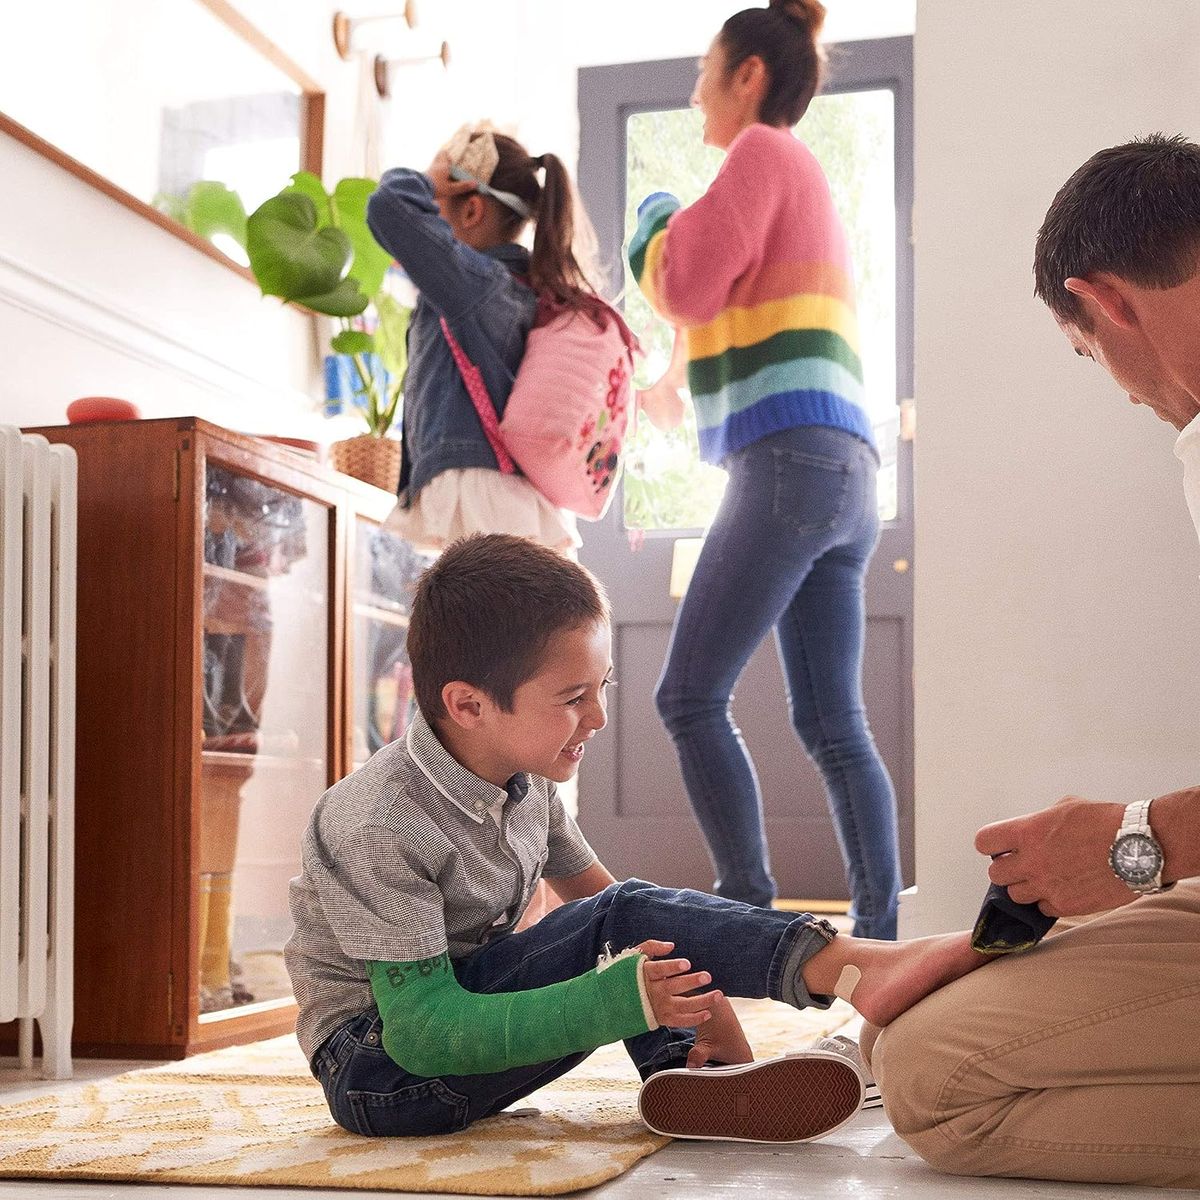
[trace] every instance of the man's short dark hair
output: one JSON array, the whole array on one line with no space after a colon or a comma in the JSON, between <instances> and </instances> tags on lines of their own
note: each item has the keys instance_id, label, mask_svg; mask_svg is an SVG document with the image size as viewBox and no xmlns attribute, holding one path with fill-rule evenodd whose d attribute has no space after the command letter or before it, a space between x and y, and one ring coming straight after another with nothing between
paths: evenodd
<instances>
[{"instance_id":1,"label":"man's short dark hair","mask_svg":"<svg viewBox=\"0 0 1200 1200\"><path fill-rule=\"evenodd\" d=\"M1170 288L1182 284L1200 268L1200 147L1179 135L1170 138L1160 133L1097 152L1071 176L1055 197L1038 234L1034 259L1035 291L1057 317L1087 331L1091 326L1079 298L1065 289L1064 280L1104 271L1146 288Z\"/></svg>"},{"instance_id":2,"label":"man's short dark hair","mask_svg":"<svg viewBox=\"0 0 1200 1200\"><path fill-rule=\"evenodd\" d=\"M445 684L459 679L481 689L506 712L511 712L516 690L540 670L547 645L555 634L609 620L609 606L602 586L587 569L555 552L518 536L478 534L455 541L420 577L413 602L407 640L417 704L430 724L448 716L441 695Z\"/></svg>"}]
</instances>

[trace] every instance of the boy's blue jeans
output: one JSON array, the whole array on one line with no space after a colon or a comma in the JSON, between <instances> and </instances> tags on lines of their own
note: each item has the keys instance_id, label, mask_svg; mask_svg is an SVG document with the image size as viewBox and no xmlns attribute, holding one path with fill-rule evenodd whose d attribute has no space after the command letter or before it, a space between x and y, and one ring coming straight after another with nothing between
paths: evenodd
<instances>
[{"instance_id":1,"label":"boy's blue jeans","mask_svg":"<svg viewBox=\"0 0 1200 1200\"><path fill-rule=\"evenodd\" d=\"M869 728L861 689L865 628L864 577L878 537L875 452L859 438L838 429L804 425L762 438L728 458L728 486L676 618L665 666L654 699L676 747L687 792L715 864L717 895L768 906L777 894L769 866L758 777L731 711L734 686L755 649L773 628L786 683L792 725L822 776L850 884L855 936L895 939L900 876L895 791ZM788 846L787 854L803 854L803 846Z\"/></svg>"},{"instance_id":2,"label":"boy's blue jeans","mask_svg":"<svg viewBox=\"0 0 1200 1200\"><path fill-rule=\"evenodd\" d=\"M777 999L794 1005L828 1007L833 997L809 995L801 975L802 965L828 943L809 916L752 907L695 891L662 888L636 879L610 886L595 896L563 905L523 932L501 936L454 965L460 985L474 993L496 993L541 987L586 973L608 945L614 953L652 938L676 943L671 957L684 957L712 976L712 986L731 996ZM381 1017L373 1007L339 1029L318 1050L312 1065L337 1123L351 1132L373 1136L412 1136L455 1132L496 1113L575 1067L588 1055L580 1053L549 1062L480 1075L427 1078L411 1075L395 1064L383 1048ZM642 1079L661 1069L684 1066L694 1038L693 1031L663 1027L627 1040L625 1045Z\"/></svg>"}]
</instances>

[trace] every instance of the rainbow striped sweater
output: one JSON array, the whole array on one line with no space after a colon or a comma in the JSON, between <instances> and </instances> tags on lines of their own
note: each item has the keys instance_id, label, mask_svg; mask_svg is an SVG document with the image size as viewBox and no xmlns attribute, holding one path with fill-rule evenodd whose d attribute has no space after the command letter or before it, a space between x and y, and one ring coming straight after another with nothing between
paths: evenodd
<instances>
[{"instance_id":1,"label":"rainbow striped sweater","mask_svg":"<svg viewBox=\"0 0 1200 1200\"><path fill-rule=\"evenodd\" d=\"M665 319L687 328L690 388L697 418L701 458L716 464L763 436L802 424L841 428L875 445L863 402L863 382L851 265L844 234L822 169L810 151L790 131L757 124L744 129L731 144L720 171L704 196L685 210L674 196L659 192L645 199L639 209L639 225L628 247L630 266L649 303Z\"/></svg>"}]
</instances>

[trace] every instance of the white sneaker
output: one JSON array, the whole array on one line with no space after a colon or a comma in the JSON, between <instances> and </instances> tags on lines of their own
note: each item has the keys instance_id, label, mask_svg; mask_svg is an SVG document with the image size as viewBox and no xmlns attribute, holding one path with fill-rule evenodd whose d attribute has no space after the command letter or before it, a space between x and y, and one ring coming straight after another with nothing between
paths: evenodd
<instances>
[{"instance_id":1,"label":"white sneaker","mask_svg":"<svg viewBox=\"0 0 1200 1200\"><path fill-rule=\"evenodd\" d=\"M657 1072L644 1082L639 1093L639 1115L653 1132L680 1138L782 1143L811 1141L831 1133L855 1115L863 1105L863 1080L860 1072L844 1053L813 1049L752 1063L713 1068L674 1069Z\"/></svg>"},{"instance_id":2,"label":"white sneaker","mask_svg":"<svg viewBox=\"0 0 1200 1200\"><path fill-rule=\"evenodd\" d=\"M829 1037L822 1037L814 1044L814 1048L843 1056L853 1064L862 1077L864 1085L864 1097L863 1108L880 1108L883 1104L879 1088L861 1053L859 1044L854 1040L842 1034Z\"/></svg>"}]
</instances>

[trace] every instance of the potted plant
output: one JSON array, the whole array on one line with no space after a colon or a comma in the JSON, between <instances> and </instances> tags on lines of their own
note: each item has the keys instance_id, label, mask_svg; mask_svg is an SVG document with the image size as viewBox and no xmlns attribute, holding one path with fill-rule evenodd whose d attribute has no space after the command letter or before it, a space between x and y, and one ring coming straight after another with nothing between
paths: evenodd
<instances>
[{"instance_id":1,"label":"potted plant","mask_svg":"<svg viewBox=\"0 0 1200 1200\"><path fill-rule=\"evenodd\" d=\"M334 467L394 492L399 482L400 442L387 436L396 417L406 365L406 333L411 312L383 288L391 257L375 240L366 224L366 204L377 184L367 178L343 178L330 194L317 176L301 171L275 196L267 200L247 218L245 247L252 271L263 293L335 319L336 329L329 346L333 353L349 356L354 376L354 403L366 417L367 433L330 446ZM369 305L374 311L373 331L365 315Z\"/></svg>"}]
</instances>

